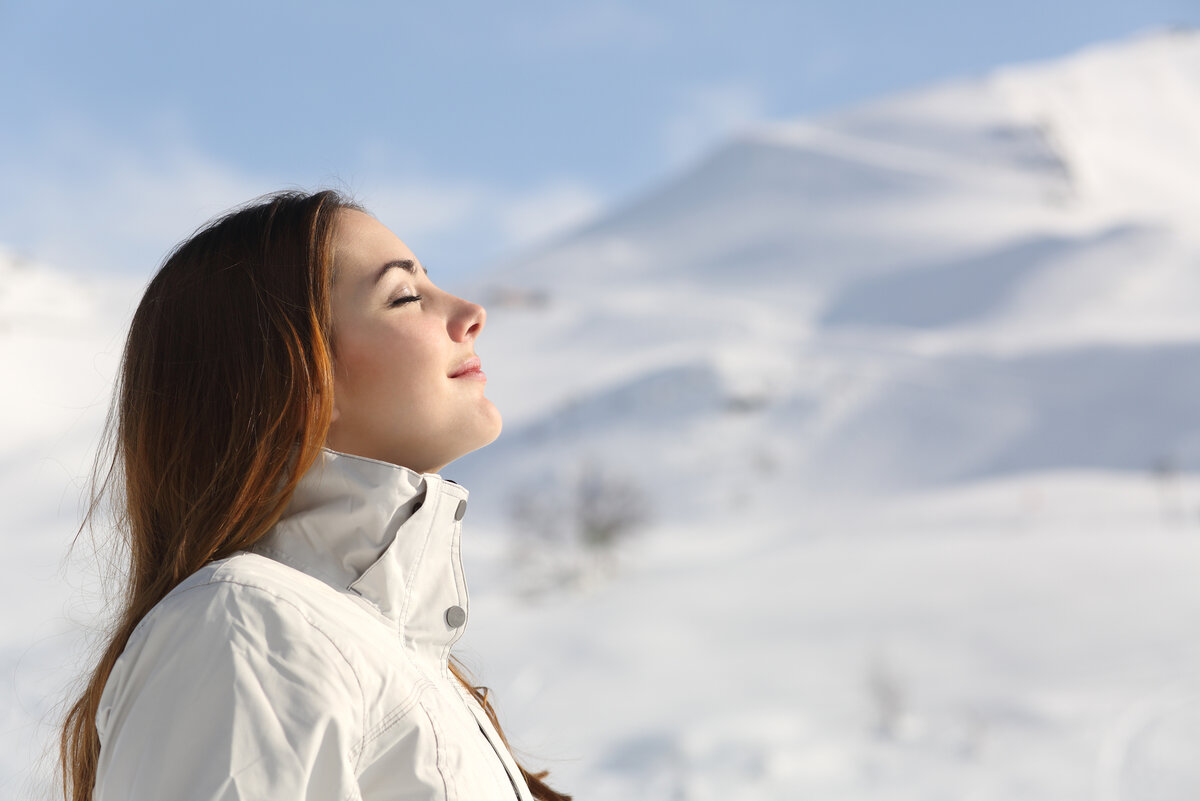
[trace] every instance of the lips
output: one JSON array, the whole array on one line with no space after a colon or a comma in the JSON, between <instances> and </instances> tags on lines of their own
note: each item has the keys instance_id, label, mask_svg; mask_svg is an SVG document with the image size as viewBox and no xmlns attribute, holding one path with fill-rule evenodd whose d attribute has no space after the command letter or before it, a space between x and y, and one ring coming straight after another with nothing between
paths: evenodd
<instances>
[{"instance_id":1,"label":"lips","mask_svg":"<svg viewBox=\"0 0 1200 801\"><path fill-rule=\"evenodd\" d=\"M477 357L473 356L463 362L451 373L449 377L456 378L472 374L482 375L481 366L481 360Z\"/></svg>"}]
</instances>

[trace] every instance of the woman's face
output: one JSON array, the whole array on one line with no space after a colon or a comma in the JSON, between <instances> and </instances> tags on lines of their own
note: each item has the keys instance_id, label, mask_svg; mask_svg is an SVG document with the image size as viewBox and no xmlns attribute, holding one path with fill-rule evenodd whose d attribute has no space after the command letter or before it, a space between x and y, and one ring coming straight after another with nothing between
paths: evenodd
<instances>
[{"instance_id":1,"label":"woman's face","mask_svg":"<svg viewBox=\"0 0 1200 801\"><path fill-rule=\"evenodd\" d=\"M334 450L397 464L421 472L437 472L456 458L489 444L499 435L502 423L498 410L484 395L486 377L478 370L455 376L474 356L474 343L486 320L484 307L454 296L434 286L409 248L393 233L368 214L343 209L336 228L332 294L334 369L334 413L326 444Z\"/></svg>"}]
</instances>

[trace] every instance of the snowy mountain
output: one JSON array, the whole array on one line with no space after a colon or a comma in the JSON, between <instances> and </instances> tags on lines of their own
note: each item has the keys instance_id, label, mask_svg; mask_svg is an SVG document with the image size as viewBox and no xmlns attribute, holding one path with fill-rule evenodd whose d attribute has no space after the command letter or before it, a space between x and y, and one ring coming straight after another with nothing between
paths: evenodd
<instances>
[{"instance_id":1,"label":"snowy mountain","mask_svg":"<svg viewBox=\"0 0 1200 801\"><path fill-rule=\"evenodd\" d=\"M1166 32L1090 49L1060 61L1010 68L857 107L822 118L772 124L732 141L686 171L586 228L479 277L468 290L495 300L480 347L491 379L489 389L510 423L499 442L464 461L465 476L533 483L576 454L587 453L674 488L671 514L737 511L754 496L730 505L716 488L750 474L763 491L882 490L1053 468L1095 468L1142 471L1166 460L1186 469L1200 468L1194 410L1200 407L1200 384L1189 377L1200 339L1200 235L1190 218L1200 198L1200 33ZM531 295L543 303L504 305L504 297Z\"/></svg>"}]
</instances>

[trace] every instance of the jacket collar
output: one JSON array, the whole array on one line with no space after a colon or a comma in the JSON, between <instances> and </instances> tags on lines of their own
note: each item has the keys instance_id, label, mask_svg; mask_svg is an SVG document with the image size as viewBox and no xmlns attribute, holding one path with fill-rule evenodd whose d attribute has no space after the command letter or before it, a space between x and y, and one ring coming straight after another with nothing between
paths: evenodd
<instances>
[{"instance_id":1,"label":"jacket collar","mask_svg":"<svg viewBox=\"0 0 1200 801\"><path fill-rule=\"evenodd\" d=\"M361 597L377 609L415 647L440 651L443 659L462 634L469 605L461 563L460 537L468 490L434 473L422 473L392 464L324 449L315 464L301 479L281 519L251 550L308 574L336 588ZM451 611L456 606L463 614Z\"/></svg>"}]
</instances>

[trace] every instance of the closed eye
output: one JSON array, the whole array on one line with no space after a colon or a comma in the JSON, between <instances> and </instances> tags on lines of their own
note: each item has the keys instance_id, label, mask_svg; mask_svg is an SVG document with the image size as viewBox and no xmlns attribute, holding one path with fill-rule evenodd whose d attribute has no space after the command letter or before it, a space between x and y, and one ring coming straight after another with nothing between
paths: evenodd
<instances>
[{"instance_id":1,"label":"closed eye","mask_svg":"<svg viewBox=\"0 0 1200 801\"><path fill-rule=\"evenodd\" d=\"M388 307L396 307L410 302L423 300L421 295L409 295L399 297L389 302Z\"/></svg>"}]
</instances>

